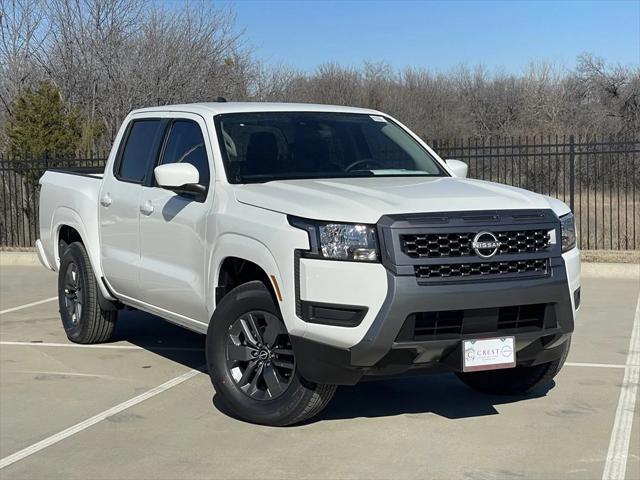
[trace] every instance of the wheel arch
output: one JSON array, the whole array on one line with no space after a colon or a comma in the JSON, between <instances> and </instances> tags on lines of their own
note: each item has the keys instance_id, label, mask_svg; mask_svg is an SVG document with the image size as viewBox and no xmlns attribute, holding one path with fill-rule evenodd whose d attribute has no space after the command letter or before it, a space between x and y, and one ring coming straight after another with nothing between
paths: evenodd
<instances>
[{"instance_id":1,"label":"wheel arch","mask_svg":"<svg viewBox=\"0 0 640 480\"><path fill-rule=\"evenodd\" d=\"M68 240L79 241L83 244L87 252L91 266L96 277L96 281L99 289L104 298L110 300L115 300L102 281L103 273L101 266L98 237L98 231L90 233L79 214L74 210L67 207L59 207L54 214L53 221L52 236L54 241L52 246L56 269L60 269L61 253L59 247L61 240L71 244Z\"/></svg>"},{"instance_id":2,"label":"wheel arch","mask_svg":"<svg viewBox=\"0 0 640 480\"><path fill-rule=\"evenodd\" d=\"M209 272L210 283L212 286L209 301L212 311L218 303L230 289L240 284L255 280L261 280L271 292L277 305L282 301L281 283L281 275L274 257L264 244L252 238L235 234L225 234L217 239L210 263ZM227 288L223 292L220 287Z\"/></svg>"},{"instance_id":3,"label":"wheel arch","mask_svg":"<svg viewBox=\"0 0 640 480\"><path fill-rule=\"evenodd\" d=\"M60 248L64 241L64 244L69 245L72 243L77 242L84 244L84 240L83 240L81 235L76 228L66 224L61 224L58 229L57 239L58 249L58 257L61 258L62 251Z\"/></svg>"}]
</instances>

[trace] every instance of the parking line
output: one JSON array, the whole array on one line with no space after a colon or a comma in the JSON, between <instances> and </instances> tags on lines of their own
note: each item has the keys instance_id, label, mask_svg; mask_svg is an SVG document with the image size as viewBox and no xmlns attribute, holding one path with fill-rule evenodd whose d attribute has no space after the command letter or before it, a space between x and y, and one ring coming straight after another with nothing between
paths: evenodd
<instances>
[{"instance_id":1,"label":"parking line","mask_svg":"<svg viewBox=\"0 0 640 480\"><path fill-rule=\"evenodd\" d=\"M89 374L85 373L73 372L51 371L39 370L9 370L2 373L25 374L49 375L58 376L70 376L77 377L100 378L114 378L114 377L107 375Z\"/></svg>"},{"instance_id":2,"label":"parking line","mask_svg":"<svg viewBox=\"0 0 640 480\"><path fill-rule=\"evenodd\" d=\"M57 295L56 297L52 297L42 300L26 304L11 308L0 311L0 315L20 310L28 308L53 301L58 299Z\"/></svg>"},{"instance_id":3,"label":"parking line","mask_svg":"<svg viewBox=\"0 0 640 480\"><path fill-rule=\"evenodd\" d=\"M0 460L0 469L4 468L59 442L88 428L110 417L176 386L190 379L201 372L198 370L191 370L139 395L117 405L55 434Z\"/></svg>"},{"instance_id":4,"label":"parking line","mask_svg":"<svg viewBox=\"0 0 640 480\"><path fill-rule=\"evenodd\" d=\"M630 367L625 370L618 403L602 478L604 480L623 480L625 477L634 417L634 413L640 378L640 367L636 365L640 364L640 296L639 296L634 318L633 327L628 351L626 365Z\"/></svg>"},{"instance_id":5,"label":"parking line","mask_svg":"<svg viewBox=\"0 0 640 480\"><path fill-rule=\"evenodd\" d=\"M577 367L598 368L612 368L623 369L630 368L630 365L618 364L613 364L593 363L571 362L565 362L565 366Z\"/></svg>"},{"instance_id":6,"label":"parking line","mask_svg":"<svg viewBox=\"0 0 640 480\"><path fill-rule=\"evenodd\" d=\"M10 341L0 341L0 345L24 346L45 347L58 347L81 348L88 348L111 349L136 349L134 350L142 349L142 347L130 345L107 345L97 344L93 345L77 344L56 343L44 342L32 342Z\"/></svg>"},{"instance_id":7,"label":"parking line","mask_svg":"<svg viewBox=\"0 0 640 480\"><path fill-rule=\"evenodd\" d=\"M59 343L43 342L31 342L9 341L0 341L0 345L26 346L41 347L52 347L75 348L110 349L125 349L136 350L159 351L188 351L199 352L204 350L204 348L190 347L176 347L154 346L148 346L144 347L135 345L122 345L88 344Z\"/></svg>"},{"instance_id":8,"label":"parking line","mask_svg":"<svg viewBox=\"0 0 640 480\"><path fill-rule=\"evenodd\" d=\"M187 347L175 347L151 346L143 347L135 345L121 345L99 344L86 345L84 344L62 343L40 342L12 341L0 341L0 345L24 346L45 347L82 348L107 349L125 349L136 350L159 351L203 351L205 348ZM598 368L606 368L623 369L638 366L640 365L611 364L599 363L577 362L565 362L565 366L575 367Z\"/></svg>"}]
</instances>

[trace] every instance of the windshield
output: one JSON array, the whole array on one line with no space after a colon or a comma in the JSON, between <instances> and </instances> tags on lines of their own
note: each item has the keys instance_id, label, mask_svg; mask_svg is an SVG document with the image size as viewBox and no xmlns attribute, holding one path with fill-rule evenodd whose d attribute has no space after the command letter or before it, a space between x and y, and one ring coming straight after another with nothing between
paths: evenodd
<instances>
[{"instance_id":1,"label":"windshield","mask_svg":"<svg viewBox=\"0 0 640 480\"><path fill-rule=\"evenodd\" d=\"M238 113L215 116L216 127L228 180L232 183L258 183L281 179L340 178L375 176L448 176L427 151L403 129L385 117L375 115L334 113L300 112L269 112L265 113Z\"/></svg>"}]
</instances>

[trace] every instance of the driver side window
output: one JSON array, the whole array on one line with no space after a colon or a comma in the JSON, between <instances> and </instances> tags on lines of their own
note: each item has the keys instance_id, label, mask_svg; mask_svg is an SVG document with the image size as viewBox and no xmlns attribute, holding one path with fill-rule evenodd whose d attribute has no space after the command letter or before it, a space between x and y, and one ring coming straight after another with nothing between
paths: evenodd
<instances>
[{"instance_id":1,"label":"driver side window","mask_svg":"<svg viewBox=\"0 0 640 480\"><path fill-rule=\"evenodd\" d=\"M199 183L208 188L210 179L210 175L209 164L203 137L200 127L197 123L189 120L176 120L172 124L165 146L160 164L179 163L188 163L194 165L197 169L199 173Z\"/></svg>"}]
</instances>

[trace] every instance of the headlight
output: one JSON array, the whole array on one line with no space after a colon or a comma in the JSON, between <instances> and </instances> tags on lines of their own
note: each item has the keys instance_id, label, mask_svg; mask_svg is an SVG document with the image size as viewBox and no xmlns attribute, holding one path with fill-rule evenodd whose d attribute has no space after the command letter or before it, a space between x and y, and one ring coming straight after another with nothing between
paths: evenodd
<instances>
[{"instance_id":1,"label":"headlight","mask_svg":"<svg viewBox=\"0 0 640 480\"><path fill-rule=\"evenodd\" d=\"M332 224L319 225L320 245L322 255L327 258L346 260L377 261L377 250L375 232L374 228L368 225L354 224Z\"/></svg>"},{"instance_id":2,"label":"headlight","mask_svg":"<svg viewBox=\"0 0 640 480\"><path fill-rule=\"evenodd\" d=\"M352 224L321 222L313 221L290 216L289 221L291 225L306 230L309 234L311 248L306 256L318 258L323 258L337 260L377 262L379 258L375 226L363 224Z\"/></svg>"},{"instance_id":3,"label":"headlight","mask_svg":"<svg viewBox=\"0 0 640 480\"><path fill-rule=\"evenodd\" d=\"M570 213L560 217L561 226L562 246L562 251L563 253L570 250L576 246L576 233L575 228L574 217L573 213Z\"/></svg>"}]
</instances>

